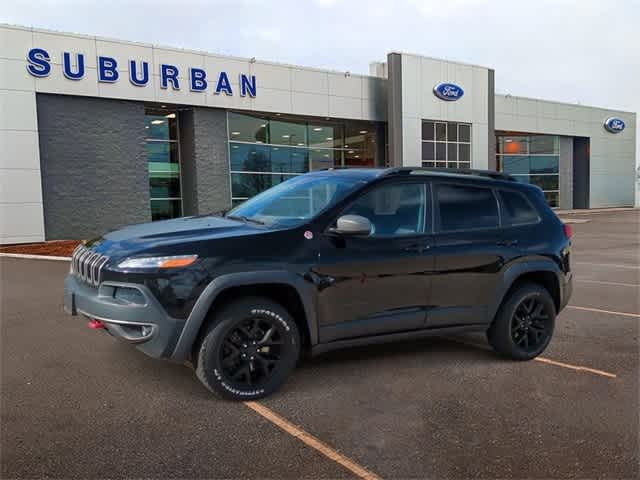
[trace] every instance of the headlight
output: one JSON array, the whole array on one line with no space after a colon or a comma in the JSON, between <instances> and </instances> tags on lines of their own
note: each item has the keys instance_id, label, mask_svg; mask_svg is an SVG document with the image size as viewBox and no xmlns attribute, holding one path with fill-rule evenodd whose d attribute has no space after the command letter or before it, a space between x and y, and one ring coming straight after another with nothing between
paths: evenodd
<instances>
[{"instance_id":1,"label":"headlight","mask_svg":"<svg viewBox=\"0 0 640 480\"><path fill-rule=\"evenodd\" d=\"M161 269L185 267L194 263L198 257L197 255L180 255L178 256L146 257L144 258L132 258L126 259L118 264L118 268L129 269Z\"/></svg>"}]
</instances>

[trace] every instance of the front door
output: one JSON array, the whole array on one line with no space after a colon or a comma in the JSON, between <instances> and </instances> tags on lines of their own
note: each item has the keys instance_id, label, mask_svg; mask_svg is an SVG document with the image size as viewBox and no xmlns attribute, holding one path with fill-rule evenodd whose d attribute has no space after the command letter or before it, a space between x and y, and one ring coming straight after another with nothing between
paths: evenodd
<instances>
[{"instance_id":1,"label":"front door","mask_svg":"<svg viewBox=\"0 0 640 480\"><path fill-rule=\"evenodd\" d=\"M328 234L324 237L315 272L322 280L318 296L319 334L322 342L424 328L430 278L429 275L433 269L431 225L429 186L425 181L406 181L386 182L365 193L339 215L353 214L367 217L372 225L372 233L367 237L336 236Z\"/></svg>"}]
</instances>

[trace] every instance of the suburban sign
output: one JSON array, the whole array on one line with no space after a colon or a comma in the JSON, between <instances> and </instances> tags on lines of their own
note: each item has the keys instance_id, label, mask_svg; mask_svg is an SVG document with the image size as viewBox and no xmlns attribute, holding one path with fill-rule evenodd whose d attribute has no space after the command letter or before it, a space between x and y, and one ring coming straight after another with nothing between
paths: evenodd
<instances>
[{"instance_id":1,"label":"suburban sign","mask_svg":"<svg viewBox=\"0 0 640 480\"><path fill-rule=\"evenodd\" d=\"M222 71L215 76L209 78L206 71L200 68L188 68L187 81L189 89L194 92L206 92L211 85L214 95L223 93L230 96L234 94L233 86L226 72ZM52 68L50 54L43 48L32 48L27 55L27 70L32 76L41 78L49 76ZM63 52L62 65L63 73L66 78L73 81L82 80L85 75L85 54L79 53ZM118 61L113 57L97 56L97 77L99 82L106 83L114 83L120 80L121 73ZM128 60L128 80L137 87L144 87L148 84L150 77L149 61ZM157 67L160 78L160 88L167 89L180 90L183 86L178 67L168 64L161 64ZM240 74L238 81L240 96L256 97L256 79L255 75Z\"/></svg>"},{"instance_id":2,"label":"suburban sign","mask_svg":"<svg viewBox=\"0 0 640 480\"><path fill-rule=\"evenodd\" d=\"M625 128L625 123L622 119L614 117L607 118L604 123L604 126L606 130L612 133L618 133L622 132Z\"/></svg>"},{"instance_id":3,"label":"suburban sign","mask_svg":"<svg viewBox=\"0 0 640 480\"><path fill-rule=\"evenodd\" d=\"M446 101L455 101L460 99L464 94L464 90L460 86L450 83L441 83L436 85L433 90L435 95L439 98Z\"/></svg>"}]
</instances>

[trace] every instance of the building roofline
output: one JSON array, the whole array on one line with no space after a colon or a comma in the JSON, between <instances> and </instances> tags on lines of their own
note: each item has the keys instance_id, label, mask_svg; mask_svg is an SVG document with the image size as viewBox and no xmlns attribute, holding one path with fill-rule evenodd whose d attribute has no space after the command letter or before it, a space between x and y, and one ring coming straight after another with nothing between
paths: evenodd
<instances>
[{"instance_id":1,"label":"building roofline","mask_svg":"<svg viewBox=\"0 0 640 480\"><path fill-rule=\"evenodd\" d=\"M453 60L441 57L435 57L427 55L419 54L397 50L393 50L387 53L392 54L396 54L424 58L437 61L451 63L464 66L471 67L479 68L489 70L494 70L494 67L489 67L477 64Z\"/></svg>"},{"instance_id":2,"label":"building roofline","mask_svg":"<svg viewBox=\"0 0 640 480\"><path fill-rule=\"evenodd\" d=\"M75 37L79 39L102 41L149 48L167 50L176 52L214 57L222 57L226 59L245 62L250 62L253 58L246 57L242 57L202 50L197 50L131 40L72 32L41 28L42 27L29 27L21 25L4 23L0 23L0 28L5 28L71 37ZM255 58L255 63L266 65L310 71L321 73L347 75L353 77L372 79L381 79L381 77L359 73L355 73L347 70L330 69L300 65Z\"/></svg>"},{"instance_id":3,"label":"building roofline","mask_svg":"<svg viewBox=\"0 0 640 480\"><path fill-rule=\"evenodd\" d=\"M547 103L551 103L561 105L565 105L593 109L599 109L614 112L622 113L637 116L637 112L632 111L606 107L595 105L590 105L582 104L575 102L565 102L557 100L552 100L541 98L531 97L501 93L495 92L495 97L499 96L512 99L521 99L533 101L538 101Z\"/></svg>"}]
</instances>

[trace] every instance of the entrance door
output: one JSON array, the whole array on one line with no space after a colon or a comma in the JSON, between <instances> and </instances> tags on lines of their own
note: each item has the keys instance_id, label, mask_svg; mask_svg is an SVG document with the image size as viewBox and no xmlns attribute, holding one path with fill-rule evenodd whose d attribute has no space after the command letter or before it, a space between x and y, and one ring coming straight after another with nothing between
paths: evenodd
<instances>
[{"instance_id":1,"label":"entrance door","mask_svg":"<svg viewBox=\"0 0 640 480\"><path fill-rule=\"evenodd\" d=\"M326 287L319 292L318 303L321 342L326 342L334 340L425 328L425 310L428 303L429 275L433 269L433 258L430 251L431 239L431 219L429 203L429 185L422 181L395 181L385 183L364 194L341 214L361 215L369 219L373 227L371 235L364 237L326 236L315 272L324 279Z\"/></svg>"}]
</instances>

